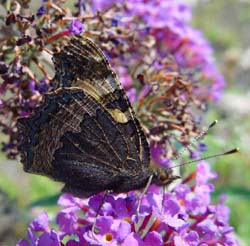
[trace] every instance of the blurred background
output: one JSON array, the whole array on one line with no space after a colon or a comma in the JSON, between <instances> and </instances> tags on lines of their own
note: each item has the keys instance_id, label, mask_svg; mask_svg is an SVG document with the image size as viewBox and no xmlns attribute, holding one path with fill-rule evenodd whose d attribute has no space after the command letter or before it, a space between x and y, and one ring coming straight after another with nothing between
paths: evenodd
<instances>
[{"instance_id":1,"label":"blurred background","mask_svg":"<svg viewBox=\"0 0 250 246\"><path fill-rule=\"evenodd\" d=\"M231 225L234 226L238 235L242 240L241 245L250 245L250 213L248 212L250 207L250 156L249 152L250 142L250 43L250 35L249 31L250 25L250 1L238 1L232 0L226 1L199 1L194 5L193 14L195 26L203 30L215 50L216 58L225 77L227 82L227 87L221 100L217 104L211 105L208 115L208 120L218 119L219 123L215 128L213 133L207 135L205 141L208 145L208 152L212 153L231 148L235 146L240 147L240 153L230 156L223 157L219 159L211 161L213 168L217 172L219 176L215 183L216 190L215 195L221 193L225 193L228 199L226 203L231 209Z\"/></svg>"},{"instance_id":2,"label":"blurred background","mask_svg":"<svg viewBox=\"0 0 250 246\"><path fill-rule=\"evenodd\" d=\"M237 146L241 149L240 153L216 159L211 161L212 168L218 173L219 177L214 182L216 189L213 198L217 202L219 194L223 193L227 195L227 200L226 204L231 208L231 220L230 224L234 227L242 245L250 245L250 215L249 211L250 205L250 156L249 152L250 142L250 31L250 0L230 0L210 1L206 0L194 1L189 1L193 9L193 25L203 31L208 40L210 40L215 51L217 61L226 78L228 85L221 101L209 105L209 110L205 120L209 123L215 119L219 119L219 124L206 136L205 141L208 147L207 154L211 154L225 151ZM52 216L57 208L51 205L56 203L60 188L60 184L55 183L47 178L23 173L21 164L16 161L7 160L1 152L0 155L0 245L14 245L18 239L24 235L26 227L32 216L35 216L41 212L46 205L46 211L50 211ZM40 5L40 1L37 1L33 6ZM0 135L1 140L5 137Z\"/></svg>"}]
</instances>

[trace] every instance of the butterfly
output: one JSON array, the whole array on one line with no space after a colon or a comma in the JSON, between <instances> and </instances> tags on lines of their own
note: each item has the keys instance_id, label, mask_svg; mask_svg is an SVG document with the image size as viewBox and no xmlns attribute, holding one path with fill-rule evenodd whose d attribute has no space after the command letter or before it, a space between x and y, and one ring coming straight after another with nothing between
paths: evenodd
<instances>
[{"instance_id":1,"label":"butterfly","mask_svg":"<svg viewBox=\"0 0 250 246\"><path fill-rule=\"evenodd\" d=\"M116 193L127 192L145 187L148 182L161 186L168 184L179 177L172 174L171 169L167 168L153 167L150 163L150 152L146 137L140 124L136 117L129 100L116 75L102 51L96 44L87 37L79 36L74 36L66 46L52 56L55 67L55 76L53 80L54 90L45 94L42 103L36 108L31 116L18 119L18 131L21 137L19 148L24 171L31 173L48 176L54 180L64 183L62 191L80 197L87 197L108 190Z\"/></svg>"}]
</instances>

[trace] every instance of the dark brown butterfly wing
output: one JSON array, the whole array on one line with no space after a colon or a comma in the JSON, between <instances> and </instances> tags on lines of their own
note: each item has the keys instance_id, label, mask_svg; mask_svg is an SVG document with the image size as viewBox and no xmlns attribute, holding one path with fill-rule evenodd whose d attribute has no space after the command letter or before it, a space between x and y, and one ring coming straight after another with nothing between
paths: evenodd
<instances>
[{"instance_id":1,"label":"dark brown butterfly wing","mask_svg":"<svg viewBox=\"0 0 250 246\"><path fill-rule=\"evenodd\" d=\"M82 36L74 36L66 47L62 48L60 52L54 55L53 60L56 68L55 79L57 82L56 88L65 87L77 87L83 89L85 93L91 96L103 106L117 123L125 123L131 120L133 120L138 133L134 136L139 143L137 144L140 157L143 161L144 164L148 165L150 158L148 145L145 136L137 119L136 118L130 103L116 75L109 64L101 49L96 46L92 40Z\"/></svg>"},{"instance_id":2,"label":"dark brown butterfly wing","mask_svg":"<svg viewBox=\"0 0 250 246\"><path fill-rule=\"evenodd\" d=\"M58 53L53 56L53 60L55 65L56 71L54 80L56 81L55 88L64 87L79 87L83 89L98 101L105 104L111 103L116 104L116 108L118 108L122 111L128 110L128 106L132 110L126 96L125 97L121 85L103 53L90 39L80 36L75 36L69 41L71 42Z\"/></svg>"},{"instance_id":3,"label":"dark brown butterfly wing","mask_svg":"<svg viewBox=\"0 0 250 246\"><path fill-rule=\"evenodd\" d=\"M114 73L102 51L89 39L85 37L79 36L74 36L70 41L67 46L63 47L59 53L54 54L53 59L55 66L56 72L55 76L56 84L55 88L62 87L79 87L83 88L88 89L90 95L91 88L93 93L97 96L101 97L110 93L112 94L116 89L121 89L121 87L117 80L116 74Z\"/></svg>"},{"instance_id":4,"label":"dark brown butterfly wing","mask_svg":"<svg viewBox=\"0 0 250 246\"><path fill-rule=\"evenodd\" d=\"M18 127L23 139L19 148L21 152L21 160L24 165L24 170L28 172L49 176L55 180L66 183L64 190L79 196L88 196L105 190L122 191L126 191L142 187L144 186L147 179L147 167L148 163L143 163L138 151L140 148L136 137L137 133L136 123L131 120L125 123L117 123L103 106L92 97L84 93L83 89L71 88L62 88L45 96L45 100L36 110L35 114L28 118L23 118L18 121ZM137 176L141 176L139 180L134 181Z\"/></svg>"},{"instance_id":5,"label":"dark brown butterfly wing","mask_svg":"<svg viewBox=\"0 0 250 246\"><path fill-rule=\"evenodd\" d=\"M145 136L138 121L135 116L129 101L115 75L102 52L93 42L85 38L75 37L62 51L54 56L56 71L55 80L59 89L47 94L41 105L37 108L32 116L18 120L18 129L22 137L20 146L21 158L25 171L48 176L54 179L65 183L64 191L73 193L78 196L88 196L106 190L112 190L116 192L123 192L143 187L151 174L149 163L150 158L149 149Z\"/></svg>"}]
</instances>

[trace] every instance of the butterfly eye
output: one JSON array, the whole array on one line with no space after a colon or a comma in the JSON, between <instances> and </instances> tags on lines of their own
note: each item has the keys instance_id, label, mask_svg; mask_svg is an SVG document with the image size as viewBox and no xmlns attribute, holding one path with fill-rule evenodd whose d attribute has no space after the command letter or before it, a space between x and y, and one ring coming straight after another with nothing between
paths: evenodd
<instances>
[{"instance_id":1,"label":"butterfly eye","mask_svg":"<svg viewBox=\"0 0 250 246\"><path fill-rule=\"evenodd\" d=\"M164 185L166 182L167 184L167 182L169 178L169 177L168 173L164 170L165 171L162 170L158 176L158 178L161 184Z\"/></svg>"}]
</instances>

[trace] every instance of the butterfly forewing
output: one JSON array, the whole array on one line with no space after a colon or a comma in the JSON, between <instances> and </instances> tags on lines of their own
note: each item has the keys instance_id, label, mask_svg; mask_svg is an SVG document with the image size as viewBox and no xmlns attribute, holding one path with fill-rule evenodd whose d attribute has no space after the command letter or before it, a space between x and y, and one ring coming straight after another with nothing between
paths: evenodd
<instances>
[{"instance_id":1,"label":"butterfly forewing","mask_svg":"<svg viewBox=\"0 0 250 246\"><path fill-rule=\"evenodd\" d=\"M104 107L116 122L121 123L126 123L131 120L133 121L137 132L133 137L137 143L136 145L140 156L142 160L142 164L147 166L150 158L148 145L145 136L137 119L136 118L130 103L116 75L112 69L103 53L92 40L81 36L76 36L71 39L71 42L58 53L54 55L53 60L56 68L55 81L57 81L57 87L77 87L83 89L86 94L90 95Z\"/></svg>"}]
</instances>

